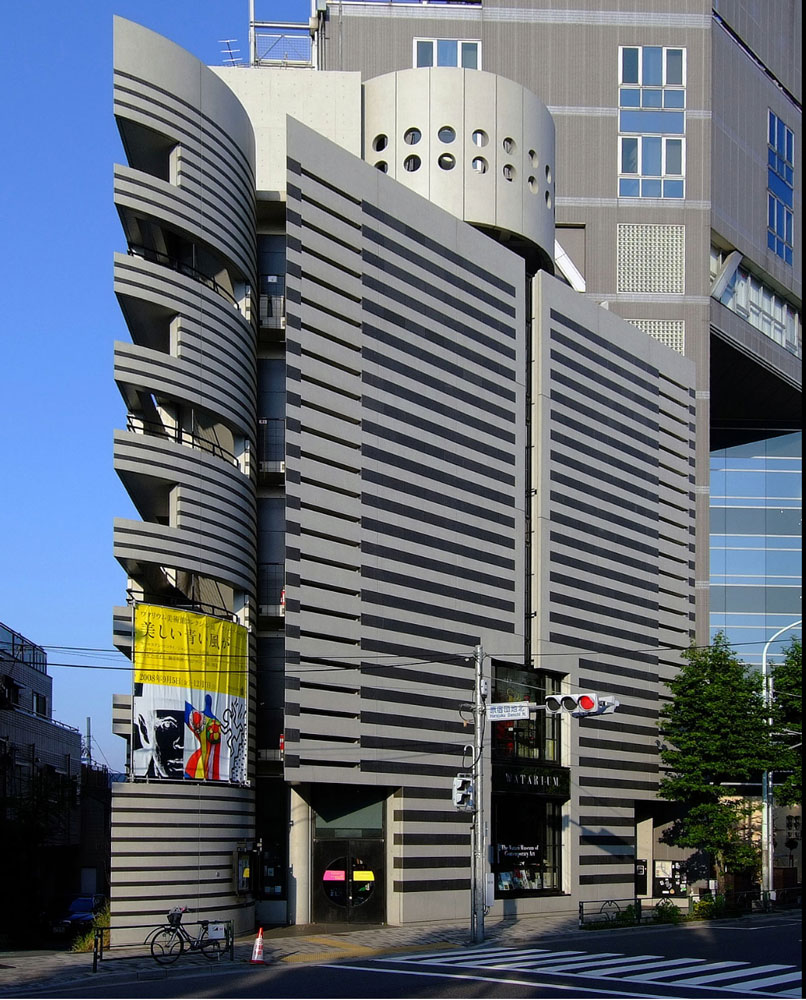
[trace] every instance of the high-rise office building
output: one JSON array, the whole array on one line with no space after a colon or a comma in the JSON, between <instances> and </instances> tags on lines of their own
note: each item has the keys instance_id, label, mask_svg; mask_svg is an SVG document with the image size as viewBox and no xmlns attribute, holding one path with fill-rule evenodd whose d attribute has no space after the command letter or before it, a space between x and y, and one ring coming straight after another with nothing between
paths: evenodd
<instances>
[{"instance_id":1,"label":"high-rise office building","mask_svg":"<svg viewBox=\"0 0 806 1000\"><path fill-rule=\"evenodd\" d=\"M470 766L474 648L482 645L493 700L542 702L549 692L590 690L618 697L618 713L577 720L540 713L486 732L493 913L575 912L579 900L670 891L667 871L680 856L658 840L668 813L658 801L657 719L667 681L707 610L707 564L696 547L707 520L709 316L734 314L711 298L706 98L711 15L587 13L469 3L316 3L308 50L277 67L260 48L271 28L253 24L252 66L209 69L165 39L123 20L115 28L115 110L129 164L116 169L115 193L129 252L116 257L115 286L133 343L116 345L116 377L129 411L127 430L116 434L115 464L143 519L115 523L115 552L129 576L129 604L116 613L117 642L135 656L135 695L117 698L115 729L131 741L131 781L115 790L112 914L118 925L147 924L175 902L239 922L406 921L464 917L469 908L469 817L451 807L452 777ZM756 380L785 411L793 397L797 357L738 319L721 340L728 359L756 364L746 345L761 342L768 362ZM173 649L169 620L187 636L245 650L226 662L245 682L193 677L194 648ZM796 295L777 276L783 328L799 330ZM591 59L560 58L574 39Z\"/></svg>"}]
</instances>

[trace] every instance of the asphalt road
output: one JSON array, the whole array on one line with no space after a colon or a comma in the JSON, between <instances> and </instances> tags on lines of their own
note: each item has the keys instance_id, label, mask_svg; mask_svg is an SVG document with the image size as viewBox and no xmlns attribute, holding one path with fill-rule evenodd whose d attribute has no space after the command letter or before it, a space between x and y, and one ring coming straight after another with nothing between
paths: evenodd
<instances>
[{"instance_id":1,"label":"asphalt road","mask_svg":"<svg viewBox=\"0 0 806 1000\"><path fill-rule=\"evenodd\" d=\"M660 929L637 929L605 938L593 932L565 948L561 940L509 948L494 945L327 964L276 964L267 967L218 964L203 969L173 970L168 977L131 980L106 976L43 993L25 992L18 996L105 998L315 998L322 1000L377 998L472 998L479 997L534 998L664 998L726 1000L737 998L801 997L801 916L793 914L792 920L769 926L712 923Z\"/></svg>"}]
</instances>

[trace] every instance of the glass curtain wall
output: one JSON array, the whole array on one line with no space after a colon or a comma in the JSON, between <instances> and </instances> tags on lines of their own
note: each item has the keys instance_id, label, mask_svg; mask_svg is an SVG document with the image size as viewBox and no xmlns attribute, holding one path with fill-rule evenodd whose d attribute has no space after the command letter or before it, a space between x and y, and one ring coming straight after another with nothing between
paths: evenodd
<instances>
[{"instance_id":1,"label":"glass curtain wall","mask_svg":"<svg viewBox=\"0 0 806 1000\"><path fill-rule=\"evenodd\" d=\"M761 666L764 645L778 630L800 618L802 603L802 433L798 431L714 452L711 456L711 635L723 630L740 658L750 664ZM794 630L782 637L787 641L799 632ZM771 653L781 648L776 644Z\"/></svg>"}]
</instances>

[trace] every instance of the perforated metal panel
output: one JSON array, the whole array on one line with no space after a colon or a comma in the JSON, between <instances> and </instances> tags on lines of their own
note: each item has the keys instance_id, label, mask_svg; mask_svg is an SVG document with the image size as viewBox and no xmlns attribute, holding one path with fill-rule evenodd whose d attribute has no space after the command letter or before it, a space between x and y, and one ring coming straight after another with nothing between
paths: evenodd
<instances>
[{"instance_id":1,"label":"perforated metal panel","mask_svg":"<svg viewBox=\"0 0 806 1000\"><path fill-rule=\"evenodd\" d=\"M685 289L685 227L681 225L641 224L619 224L617 239L617 292L656 293L683 293Z\"/></svg>"},{"instance_id":2,"label":"perforated metal panel","mask_svg":"<svg viewBox=\"0 0 806 1000\"><path fill-rule=\"evenodd\" d=\"M661 320L644 318L642 319L628 319L627 321L671 349L681 354L685 354L685 320Z\"/></svg>"}]
</instances>

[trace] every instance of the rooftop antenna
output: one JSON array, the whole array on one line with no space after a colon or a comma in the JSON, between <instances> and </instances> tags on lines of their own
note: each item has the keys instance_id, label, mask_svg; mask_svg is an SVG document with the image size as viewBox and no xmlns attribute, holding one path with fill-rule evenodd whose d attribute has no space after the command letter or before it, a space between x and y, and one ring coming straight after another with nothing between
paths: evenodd
<instances>
[{"instance_id":1,"label":"rooftop antenna","mask_svg":"<svg viewBox=\"0 0 806 1000\"><path fill-rule=\"evenodd\" d=\"M236 65L242 61L242 57L239 55L240 49L236 48L232 49L232 44L238 40L234 39L225 39L223 40L219 40L219 43L227 47L221 50L221 52L225 63L231 65Z\"/></svg>"}]
</instances>

